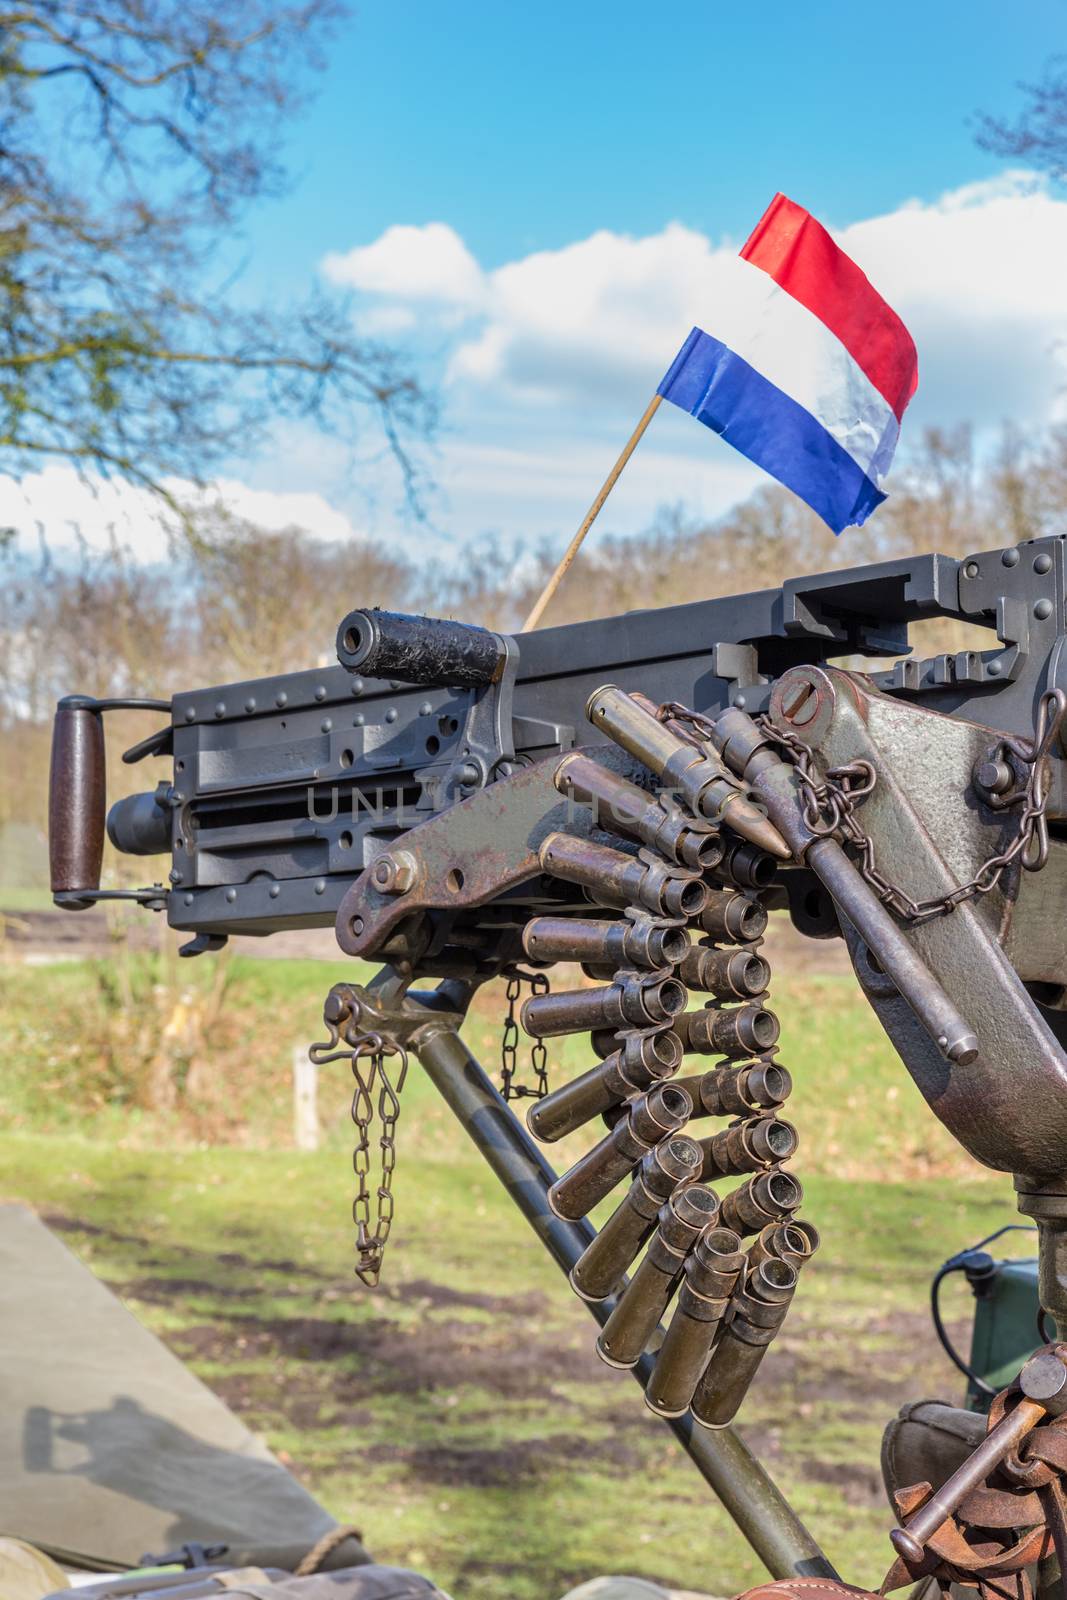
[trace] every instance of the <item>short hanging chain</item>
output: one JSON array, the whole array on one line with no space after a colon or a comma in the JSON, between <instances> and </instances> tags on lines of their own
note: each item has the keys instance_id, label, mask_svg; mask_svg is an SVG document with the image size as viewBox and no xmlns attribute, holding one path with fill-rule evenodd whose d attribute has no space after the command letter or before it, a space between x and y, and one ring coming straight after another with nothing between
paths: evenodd
<instances>
[{"instance_id":1,"label":"short hanging chain","mask_svg":"<svg viewBox=\"0 0 1067 1600\"><path fill-rule=\"evenodd\" d=\"M358 1185L351 1209L356 1228L357 1275L368 1287L376 1287L394 1214L392 1184L396 1158L395 1132L400 1109L399 1097L406 1077L408 1062L407 1052L399 1045L388 1050L381 1036L373 1032L358 1039L350 1055L355 1085L350 1113L358 1134L353 1152L353 1167ZM371 1155L370 1136L376 1109L380 1125L379 1141L381 1169L372 1224L370 1181ZM400 1060L394 1084L387 1067L387 1055L396 1055Z\"/></svg>"},{"instance_id":2,"label":"short hanging chain","mask_svg":"<svg viewBox=\"0 0 1067 1600\"><path fill-rule=\"evenodd\" d=\"M359 1030L358 1009L352 992L346 985L337 985L327 998L324 1018L331 1037L325 1042L311 1045L309 1056L319 1066L342 1058L350 1061L354 1082L351 1114L357 1135L352 1157L357 1190L352 1205L352 1215L356 1228L357 1276L369 1287L376 1287L395 1209L392 1185L396 1159L396 1127L400 1110L400 1098L408 1068L408 1055L402 1045L387 1041L379 1032ZM371 1191L371 1132L376 1114L379 1122L380 1178L374 1198ZM391 1057L398 1058L395 1075L387 1063Z\"/></svg>"},{"instance_id":3,"label":"short hanging chain","mask_svg":"<svg viewBox=\"0 0 1067 1600\"><path fill-rule=\"evenodd\" d=\"M544 973L525 974L513 971L507 978L505 994L507 1005L501 1040L501 1095L505 1101L522 1098L544 1098L548 1092L547 1063L547 1047L542 1039L534 1040L530 1050L530 1064L534 1077L533 1084L516 1083L519 1028L516 1013L524 982L528 983L532 995L548 994L550 982Z\"/></svg>"}]
</instances>

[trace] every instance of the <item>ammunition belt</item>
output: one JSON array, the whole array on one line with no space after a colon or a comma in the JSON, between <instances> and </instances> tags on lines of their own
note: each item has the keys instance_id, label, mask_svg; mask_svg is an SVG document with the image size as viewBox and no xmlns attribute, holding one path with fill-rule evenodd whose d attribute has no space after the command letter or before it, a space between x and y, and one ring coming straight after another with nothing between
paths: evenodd
<instances>
[{"instance_id":1,"label":"ammunition belt","mask_svg":"<svg viewBox=\"0 0 1067 1600\"><path fill-rule=\"evenodd\" d=\"M641 698L609 688L592 697L589 713L600 729L648 764L663 787L650 797L582 754L562 763L556 786L594 809L595 826L631 841L631 852L566 834L552 834L540 848L542 869L584 890L590 915L537 917L524 928L523 949L532 965L572 961L605 986L531 996L521 1007L521 1024L534 1040L587 1031L600 1062L530 1106L526 1120L535 1137L552 1143L602 1117L608 1131L551 1186L548 1199L557 1216L583 1219L629 1180L625 1192L571 1273L572 1287L587 1301L617 1299L596 1346L603 1361L618 1367L638 1363L673 1301L675 1309L646 1389L646 1402L657 1415L678 1416L691 1408L696 1421L713 1429L731 1422L793 1296L799 1268L818 1246L817 1230L795 1219L802 1187L785 1165L797 1148L796 1130L779 1115L792 1086L789 1072L777 1059L779 1023L767 1004L771 968L761 949L767 914L755 896L774 874L775 858L760 846L774 833L737 780L691 737L684 707L655 708ZM692 1076L679 1070L692 1055L720 1058ZM717 1132L702 1133L702 1118L729 1119ZM686 1010L693 991L707 996L702 1010Z\"/></svg>"}]
</instances>

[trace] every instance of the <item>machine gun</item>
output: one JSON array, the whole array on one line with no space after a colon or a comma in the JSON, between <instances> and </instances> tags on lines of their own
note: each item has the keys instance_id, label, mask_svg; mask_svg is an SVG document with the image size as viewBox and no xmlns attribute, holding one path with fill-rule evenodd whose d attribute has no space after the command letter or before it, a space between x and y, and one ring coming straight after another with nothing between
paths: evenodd
<instances>
[{"instance_id":1,"label":"machine gun","mask_svg":"<svg viewBox=\"0 0 1067 1600\"><path fill-rule=\"evenodd\" d=\"M1041 1305L1059 1341L1067 1338L1067 772L1062 734L1067 703L1067 575L1063 537L951 559L934 554L827 573L747 594L510 637L454 622L354 609L337 630L337 666L176 693L165 725L123 758L167 757L173 772L155 790L107 807L101 718L112 703L71 696L57 708L50 799L52 886L57 903L76 909L124 892L99 889L104 829L121 852L171 855L170 883L127 892L190 936L183 955L218 949L230 937L333 924L344 952L384 963L376 979L331 990L319 1059L350 1055L357 1082L359 1272L375 1282L388 1229L398 1081L415 1056L602 1326L597 1348L605 1361L630 1368L774 1575L831 1573L815 1542L730 1425L818 1240L790 1169L798 1134L781 1113L789 1090L760 942L768 910L786 910L803 935L844 939L862 990L931 1109L979 1163L1014 1175L1021 1210L1039 1225ZM513 1109L523 1090L507 1063L502 1097L458 1037L478 985L505 976L513 1008L528 979L522 1022L535 1039L588 1030L590 1069L550 1093L540 1068L526 1130ZM903 1499L902 1580L945 1568L927 1496ZM913 659L908 626L941 616L987 628L989 647ZM548 1143L604 1118L591 1149L559 1177L531 1136ZM547 993L546 972L558 961L579 962L597 986ZM385 1168L372 1218L369 1127L378 1108ZM1031 1425L1057 1409L1046 1371L1026 1389ZM840 662L889 657L882 669L860 674ZM610 1200L614 1209L597 1232L589 1214Z\"/></svg>"}]
</instances>

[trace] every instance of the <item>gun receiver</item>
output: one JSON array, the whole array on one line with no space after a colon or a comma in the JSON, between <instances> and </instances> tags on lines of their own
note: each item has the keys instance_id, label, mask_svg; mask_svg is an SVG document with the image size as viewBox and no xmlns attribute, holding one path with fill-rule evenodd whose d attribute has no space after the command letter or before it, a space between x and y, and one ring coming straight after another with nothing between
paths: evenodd
<instances>
[{"instance_id":1,"label":"gun receiver","mask_svg":"<svg viewBox=\"0 0 1067 1600\"><path fill-rule=\"evenodd\" d=\"M844 937L864 991L931 1107L980 1162L1015 1173L1029 1209L1067 1208L1067 1055L1067 922L1060 909L1067 875L1067 790L1054 691L1067 688L1065 540L1053 537L955 560L933 554L787 581L780 588L510 637L461 624L356 609L340 622L337 666L176 693L155 746L173 754L171 782L111 809L108 832L117 848L137 853L170 836L170 887L139 892L194 938L186 953L214 947L228 936L335 923L343 950L477 983L518 959L531 917L589 918L591 900L616 908L637 895L652 916L690 915L758 930L765 910L786 907L803 933ZM103 772L94 710L81 700L60 708L52 793L54 886L68 903L91 904L102 823ZM790 740L824 771L873 775L858 797L868 864L826 836L788 754ZM1041 766L1043 803L1036 845L1007 862L992 888L940 915L904 914L928 897L951 896L1008 846L1026 800L1027 762ZM989 628L990 648L912 659L908 625L932 617L962 618ZM837 666L842 657L892 657L891 665L864 675ZM694 1014L673 1024L690 1049L710 1015ZM733 818L742 832L727 846L701 833ZM1052 730L1036 757L1027 743L1042 717ZM623 795L619 816L599 821L596 807ZM673 717L679 704L698 714L691 727Z\"/></svg>"}]
</instances>

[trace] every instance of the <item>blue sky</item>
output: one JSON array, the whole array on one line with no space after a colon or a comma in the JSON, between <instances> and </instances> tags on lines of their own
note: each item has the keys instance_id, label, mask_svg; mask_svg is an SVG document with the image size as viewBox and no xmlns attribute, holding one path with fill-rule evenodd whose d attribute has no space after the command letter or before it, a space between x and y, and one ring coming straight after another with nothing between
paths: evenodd
<instances>
[{"instance_id":1,"label":"blue sky","mask_svg":"<svg viewBox=\"0 0 1067 1600\"><path fill-rule=\"evenodd\" d=\"M290 150L300 186L278 206L262 207L250 230L258 264L274 281L306 278L323 252L372 239L391 223L448 220L487 268L537 249L557 247L601 228L647 235L671 220L742 239L776 188L794 196L829 223L841 224L989 176L1000 164L976 148L966 121L977 108L1012 108L1016 80L1034 77L1051 51L1067 46L1063 0L1009 4L987 0L906 0L888 7L823 0L742 5L682 0L656 5L644 0L541 0L536 6L496 0L362 0L334 43L317 103L294 131Z\"/></svg>"},{"instance_id":2,"label":"blue sky","mask_svg":"<svg viewBox=\"0 0 1067 1600\"><path fill-rule=\"evenodd\" d=\"M541 0L537 7L498 0L363 0L335 34L313 104L291 128L286 152L295 180L285 197L260 203L226 250L226 270L243 263L237 294L286 301L324 284L350 295L357 328L396 345L440 393L444 428L430 465L439 485L424 526L404 519L396 478L371 447L357 458L306 428L287 428L269 453L228 463L221 488L235 508L271 526L296 520L328 536L385 538L435 555L490 534L506 546L567 539L693 322L729 343L729 307L715 299L716 278L778 188L824 220L914 332L922 382L902 430L902 453L927 424L971 423L988 440L1005 420L1036 430L1067 418L1067 197L975 147L970 120L980 108L1010 114L1020 105L1018 86L1067 44L1067 0L931 0L880 7L840 3L737 5ZM686 416L662 407L598 526L626 534L642 529L668 503L716 516L759 482L755 469ZM18 486L0 481L0 517L17 525L80 519L87 535L118 513L112 489L92 505L62 466ZM131 489L130 542L145 553L160 548Z\"/></svg>"}]
</instances>

